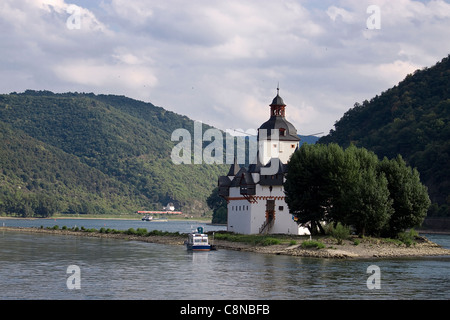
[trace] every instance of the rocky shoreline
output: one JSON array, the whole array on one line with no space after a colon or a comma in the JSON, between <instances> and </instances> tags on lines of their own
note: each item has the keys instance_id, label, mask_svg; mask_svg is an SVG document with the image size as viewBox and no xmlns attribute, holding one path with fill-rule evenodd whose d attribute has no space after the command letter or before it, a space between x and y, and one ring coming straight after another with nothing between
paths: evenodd
<instances>
[{"instance_id":1,"label":"rocky shoreline","mask_svg":"<svg viewBox=\"0 0 450 320\"><path fill-rule=\"evenodd\" d=\"M387 243L379 239L362 240L359 244L355 245L354 242L348 240L338 245L334 239L328 238L321 240L326 246L322 249L303 249L300 244L290 246L284 245L276 245L265 247L258 247L252 248L252 251L263 253L268 253L307 257L343 259L395 258L404 257L414 257L435 256L450 255L450 250L443 248L437 244L432 242L427 239L423 238L410 246L403 244Z\"/></svg>"},{"instance_id":2,"label":"rocky shoreline","mask_svg":"<svg viewBox=\"0 0 450 320\"><path fill-rule=\"evenodd\" d=\"M220 249L243 251L267 254L285 255L305 257L327 258L340 259L353 259L384 258L437 256L450 255L450 249L446 249L430 241L424 237L420 237L415 243L409 246L385 241L375 238L361 239L357 245L353 241L347 240L341 244L337 244L335 239L329 238L324 238L320 240L325 244L325 248L319 249L312 248L306 249L301 247L301 242L294 245L290 244L279 244L266 246L252 245L244 243L219 240L214 240L215 246ZM182 235L177 236L171 235L157 235L143 236L124 234L79 231L56 229L8 227L7 227L0 227L0 231L16 231L34 233L41 233L74 236L79 236L116 239L129 240L172 245L183 245L186 237Z\"/></svg>"}]
</instances>

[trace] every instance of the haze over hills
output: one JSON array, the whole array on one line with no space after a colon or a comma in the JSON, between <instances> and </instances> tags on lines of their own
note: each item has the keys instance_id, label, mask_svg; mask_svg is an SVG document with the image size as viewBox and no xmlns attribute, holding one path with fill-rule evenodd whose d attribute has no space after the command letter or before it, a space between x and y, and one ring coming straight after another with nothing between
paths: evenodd
<instances>
[{"instance_id":1,"label":"haze over hills","mask_svg":"<svg viewBox=\"0 0 450 320\"><path fill-rule=\"evenodd\" d=\"M177 208L189 214L203 214L209 211L205 200L215 186L219 175L226 173L227 165L196 164L192 165L175 165L170 158L172 148L177 142L171 142L171 133L180 127L192 132L194 122L188 118L153 105L122 96L75 93L55 94L51 92L28 90L24 93L0 95L0 207L27 216L42 203L56 211L83 213L126 213L148 209L159 210L169 202L174 202ZM203 124L204 130L210 126Z\"/></svg>"},{"instance_id":2,"label":"haze over hills","mask_svg":"<svg viewBox=\"0 0 450 320\"><path fill-rule=\"evenodd\" d=\"M334 142L345 147L352 143L359 147L364 147L375 152L380 158L384 157L393 158L399 153L410 166L417 168L421 175L421 180L428 188L430 198L433 203L429 211L429 215L436 216L450 216L450 55L431 67L415 71L394 87L361 104L357 103L344 114L342 118L335 123L335 129L320 139L318 143L329 143Z\"/></svg>"}]
</instances>

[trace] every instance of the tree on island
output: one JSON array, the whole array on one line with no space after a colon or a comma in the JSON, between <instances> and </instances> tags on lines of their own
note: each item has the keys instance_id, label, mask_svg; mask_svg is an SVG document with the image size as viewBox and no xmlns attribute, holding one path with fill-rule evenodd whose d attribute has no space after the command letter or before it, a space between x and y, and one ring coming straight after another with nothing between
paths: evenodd
<instances>
[{"instance_id":1,"label":"tree on island","mask_svg":"<svg viewBox=\"0 0 450 320\"><path fill-rule=\"evenodd\" d=\"M227 222L227 203L225 199L220 196L218 190L220 189L217 187L215 187L209 196L206 201L209 208L213 210L212 219L212 223L219 224L226 224Z\"/></svg>"},{"instance_id":2,"label":"tree on island","mask_svg":"<svg viewBox=\"0 0 450 320\"><path fill-rule=\"evenodd\" d=\"M324 233L322 223L341 224L352 227L357 234L362 235L387 236L395 236L406 229L418 226L422 223L430 204L427 189L420 181L418 171L406 165L401 156L391 160L384 158L381 162L374 153L362 148L358 148L352 145L345 150L336 144L325 145L321 144L311 145L303 144L300 149L293 154L288 165L288 171L284 185L287 203L291 212L297 219L298 223L309 228L311 234Z\"/></svg>"}]
</instances>

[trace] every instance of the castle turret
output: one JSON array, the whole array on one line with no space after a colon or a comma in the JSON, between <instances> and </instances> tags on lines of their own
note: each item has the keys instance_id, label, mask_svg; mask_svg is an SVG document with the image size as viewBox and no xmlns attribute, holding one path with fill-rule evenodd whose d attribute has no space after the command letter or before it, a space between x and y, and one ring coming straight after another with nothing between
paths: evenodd
<instances>
[{"instance_id":1,"label":"castle turret","mask_svg":"<svg viewBox=\"0 0 450 320\"><path fill-rule=\"evenodd\" d=\"M287 163L291 155L297 147L300 140L297 134L296 128L285 118L286 112L286 105L283 100L279 95L279 88L277 88L277 94L270 105L270 116L269 120L262 124L258 130L258 147L261 162L265 165L269 162L271 158L279 158L283 163Z\"/></svg>"}]
</instances>

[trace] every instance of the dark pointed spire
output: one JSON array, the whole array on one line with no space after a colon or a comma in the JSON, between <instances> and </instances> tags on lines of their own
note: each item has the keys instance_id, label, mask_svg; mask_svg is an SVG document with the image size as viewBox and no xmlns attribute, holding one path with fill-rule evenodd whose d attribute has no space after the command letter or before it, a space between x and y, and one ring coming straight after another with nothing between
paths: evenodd
<instances>
[{"instance_id":1,"label":"dark pointed spire","mask_svg":"<svg viewBox=\"0 0 450 320\"><path fill-rule=\"evenodd\" d=\"M236 176L240 169L240 165L237 163L237 159L235 155L234 158L234 162L231 166L227 175L228 176Z\"/></svg>"},{"instance_id":2,"label":"dark pointed spire","mask_svg":"<svg viewBox=\"0 0 450 320\"><path fill-rule=\"evenodd\" d=\"M276 97L275 97L270 105L271 106L286 106L283 100L279 95L279 85L278 83L277 89L277 93Z\"/></svg>"}]
</instances>

